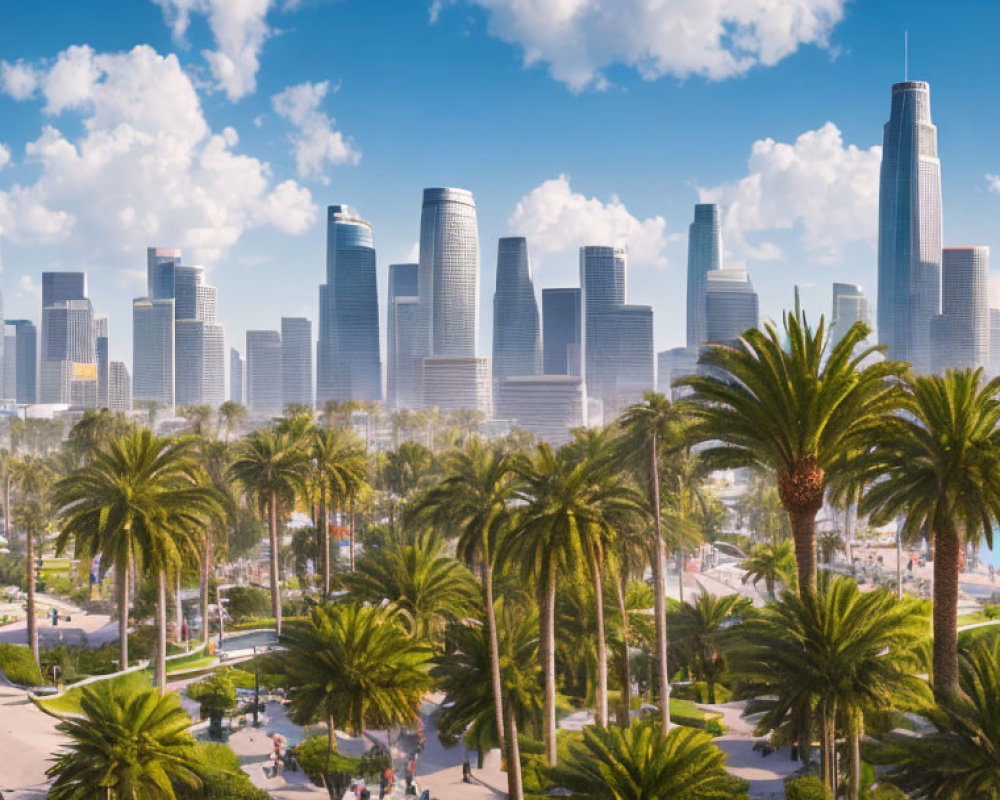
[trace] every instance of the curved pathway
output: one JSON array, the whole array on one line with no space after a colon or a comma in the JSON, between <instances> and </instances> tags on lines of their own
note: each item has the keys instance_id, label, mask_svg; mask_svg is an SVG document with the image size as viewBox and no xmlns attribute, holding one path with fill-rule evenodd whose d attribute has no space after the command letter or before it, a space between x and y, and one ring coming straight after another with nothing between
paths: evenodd
<instances>
[{"instance_id":1,"label":"curved pathway","mask_svg":"<svg viewBox=\"0 0 1000 800\"><path fill-rule=\"evenodd\" d=\"M54 729L58 721L38 709L27 697L26 692L0 679L0 752L4 755L0 763L0 789L5 800L40 800L47 796L48 782L44 772L51 762L52 755L66 740Z\"/></svg>"}]
</instances>

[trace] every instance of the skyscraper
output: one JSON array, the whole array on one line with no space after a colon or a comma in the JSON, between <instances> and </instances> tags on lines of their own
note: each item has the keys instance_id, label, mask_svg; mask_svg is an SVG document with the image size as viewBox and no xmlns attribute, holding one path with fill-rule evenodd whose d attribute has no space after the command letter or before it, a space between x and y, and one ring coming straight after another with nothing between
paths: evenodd
<instances>
[{"instance_id":1,"label":"skyscraper","mask_svg":"<svg viewBox=\"0 0 1000 800\"><path fill-rule=\"evenodd\" d=\"M551 288L542 290L543 358L543 370L545 375L582 375L581 352L582 319L581 298L581 288Z\"/></svg>"},{"instance_id":2,"label":"skyscraper","mask_svg":"<svg viewBox=\"0 0 1000 800\"><path fill-rule=\"evenodd\" d=\"M570 439L570 429L584 425L584 394L582 380L579 376L561 375L535 375L501 378L495 388L497 400L496 416L500 419L511 420L540 439L554 445L563 444Z\"/></svg>"},{"instance_id":3,"label":"skyscraper","mask_svg":"<svg viewBox=\"0 0 1000 800\"><path fill-rule=\"evenodd\" d=\"M243 404L244 400L243 394L244 374L244 361L237 349L231 347L230 352L230 401L239 404Z\"/></svg>"},{"instance_id":4,"label":"skyscraper","mask_svg":"<svg viewBox=\"0 0 1000 800\"><path fill-rule=\"evenodd\" d=\"M175 403L181 407L201 404L203 395L204 355L204 324L201 320L177 318L174 325L175 347Z\"/></svg>"},{"instance_id":5,"label":"skyscraper","mask_svg":"<svg viewBox=\"0 0 1000 800\"><path fill-rule=\"evenodd\" d=\"M175 270L181 263L182 252L177 248L168 248L148 247L147 252L147 293L150 298L159 299L169 299L175 297Z\"/></svg>"},{"instance_id":6,"label":"skyscraper","mask_svg":"<svg viewBox=\"0 0 1000 800\"><path fill-rule=\"evenodd\" d=\"M96 401L98 409L108 407L108 397L110 372L109 349L109 319L107 315L101 315L94 318L95 334L95 349L97 382L96 387Z\"/></svg>"},{"instance_id":7,"label":"skyscraper","mask_svg":"<svg viewBox=\"0 0 1000 800\"><path fill-rule=\"evenodd\" d=\"M591 327L600 357L596 360L599 379L587 384L589 398L600 402L604 425L608 423L630 404L641 400L643 392L654 388L653 314L651 306L627 305L623 304L600 310L591 317Z\"/></svg>"},{"instance_id":8,"label":"skyscraper","mask_svg":"<svg viewBox=\"0 0 1000 800\"><path fill-rule=\"evenodd\" d=\"M202 330L203 354L202 393L202 403L215 409L225 401L225 336L223 326L217 323L203 323Z\"/></svg>"},{"instance_id":9,"label":"skyscraper","mask_svg":"<svg viewBox=\"0 0 1000 800\"><path fill-rule=\"evenodd\" d=\"M988 297L989 247L946 247L942 252L942 313L932 321L932 368L934 372L942 372L947 369L957 369L987 367L990 355L990 315Z\"/></svg>"},{"instance_id":10,"label":"skyscraper","mask_svg":"<svg viewBox=\"0 0 1000 800\"><path fill-rule=\"evenodd\" d=\"M878 300L878 338L888 346L889 359L910 361L917 371L926 372L930 369L931 353L930 323L940 311L942 220L940 164L937 153L937 131L931 120L929 86L926 82L909 81L893 84L890 119L884 127L879 201Z\"/></svg>"},{"instance_id":11,"label":"skyscraper","mask_svg":"<svg viewBox=\"0 0 1000 800\"><path fill-rule=\"evenodd\" d=\"M131 397L131 386L129 372L124 362L111 361L109 367L108 409L113 412L126 412L132 409Z\"/></svg>"},{"instance_id":12,"label":"skyscraper","mask_svg":"<svg viewBox=\"0 0 1000 800\"><path fill-rule=\"evenodd\" d=\"M320 310L317 349L317 403L323 405L328 401L381 401L381 371L375 249L372 225L348 205L331 205L327 211L327 248L326 283L320 286Z\"/></svg>"},{"instance_id":13,"label":"skyscraper","mask_svg":"<svg viewBox=\"0 0 1000 800\"><path fill-rule=\"evenodd\" d=\"M313 407L312 379L312 325L310 319L282 317L281 322L281 392L283 409L292 404Z\"/></svg>"},{"instance_id":14,"label":"skyscraper","mask_svg":"<svg viewBox=\"0 0 1000 800\"><path fill-rule=\"evenodd\" d=\"M989 313L990 325L989 374L992 378L1000 375L1000 309L995 308L991 308Z\"/></svg>"},{"instance_id":15,"label":"skyscraper","mask_svg":"<svg viewBox=\"0 0 1000 800\"><path fill-rule=\"evenodd\" d=\"M46 308L63 304L71 300L81 300L87 297L86 273L82 272L42 272L42 308Z\"/></svg>"},{"instance_id":16,"label":"skyscraper","mask_svg":"<svg viewBox=\"0 0 1000 800\"><path fill-rule=\"evenodd\" d=\"M281 336L278 331L268 330L247 330L246 335L246 368L247 404L251 412L258 416L280 414L282 410L281 371Z\"/></svg>"},{"instance_id":17,"label":"skyscraper","mask_svg":"<svg viewBox=\"0 0 1000 800\"><path fill-rule=\"evenodd\" d=\"M539 315L525 237L509 237L499 239L493 315L493 372L494 382L505 376L529 376L541 374L542 362Z\"/></svg>"},{"instance_id":18,"label":"skyscraper","mask_svg":"<svg viewBox=\"0 0 1000 800\"><path fill-rule=\"evenodd\" d=\"M830 324L831 346L835 345L850 329L856 322L861 322L870 327L872 322L869 302L863 293L861 286L853 284L839 283L834 283L832 291L832 308Z\"/></svg>"},{"instance_id":19,"label":"skyscraper","mask_svg":"<svg viewBox=\"0 0 1000 800\"><path fill-rule=\"evenodd\" d=\"M392 409L415 409L421 407L421 362L426 353L426 332L419 329L421 318L418 294L418 265L413 263L389 265L387 317L387 406Z\"/></svg>"},{"instance_id":20,"label":"skyscraper","mask_svg":"<svg viewBox=\"0 0 1000 800\"><path fill-rule=\"evenodd\" d=\"M707 276L706 309L706 342L712 344L730 345L747 330L758 326L759 320L758 297L745 270L729 268L710 272Z\"/></svg>"},{"instance_id":21,"label":"skyscraper","mask_svg":"<svg viewBox=\"0 0 1000 800\"><path fill-rule=\"evenodd\" d=\"M62 300L65 295L53 292L48 295L53 304L42 309L42 338L40 368L40 402L45 403L63 403L74 404L72 382L86 380L86 370L81 371L75 365L96 365L95 329L93 308L89 299L81 298ZM96 406L96 366L94 370L93 404L87 407ZM79 397L89 398L89 392L80 390ZM55 277L56 273L43 273L43 287L46 274Z\"/></svg>"},{"instance_id":22,"label":"skyscraper","mask_svg":"<svg viewBox=\"0 0 1000 800\"><path fill-rule=\"evenodd\" d=\"M687 346L695 349L707 341L706 309L707 273L723 268L723 249L720 210L718 204L696 204L694 214L694 219L689 227L687 289Z\"/></svg>"},{"instance_id":23,"label":"skyscraper","mask_svg":"<svg viewBox=\"0 0 1000 800\"><path fill-rule=\"evenodd\" d=\"M428 354L436 356L475 356L478 324L479 274L480 266L478 232L475 202L470 191L454 188L429 188L424 190L421 219L419 269L419 296L426 309L430 341Z\"/></svg>"},{"instance_id":24,"label":"skyscraper","mask_svg":"<svg viewBox=\"0 0 1000 800\"><path fill-rule=\"evenodd\" d=\"M471 356L433 356L423 359L423 407L428 408L438 408L442 410L453 410L464 409L481 411L485 417L492 413L491 379L489 359Z\"/></svg>"},{"instance_id":25,"label":"skyscraper","mask_svg":"<svg viewBox=\"0 0 1000 800\"><path fill-rule=\"evenodd\" d=\"M674 401L687 392L687 390L675 388L672 384L679 378L697 373L697 348L679 347L659 352L657 356L657 391Z\"/></svg>"},{"instance_id":26,"label":"skyscraper","mask_svg":"<svg viewBox=\"0 0 1000 800\"><path fill-rule=\"evenodd\" d=\"M155 402L163 407L172 407L175 401L174 298L153 299L147 298L136 298L133 302L133 365L134 377L133 396L135 400Z\"/></svg>"},{"instance_id":27,"label":"skyscraper","mask_svg":"<svg viewBox=\"0 0 1000 800\"><path fill-rule=\"evenodd\" d=\"M617 344L613 338L617 329L615 313L626 301L626 250L622 247L596 246L580 247L580 279L582 292L585 386L589 402L601 403L610 398L615 386L615 362Z\"/></svg>"},{"instance_id":28,"label":"skyscraper","mask_svg":"<svg viewBox=\"0 0 1000 800\"><path fill-rule=\"evenodd\" d=\"M217 322L217 288L205 283L205 268L197 265L188 266L180 264L180 251L171 250L169 266L159 265L156 275L159 284L155 289L163 296L174 297L175 331L175 387L176 403L181 406L205 404L215 408L224 400L224 361L225 355L224 330Z\"/></svg>"},{"instance_id":29,"label":"skyscraper","mask_svg":"<svg viewBox=\"0 0 1000 800\"><path fill-rule=\"evenodd\" d=\"M13 386L7 386L7 395L14 398L18 403L33 404L38 401L37 392L38 385L37 376L38 353L37 328L31 320L17 319L19 320L6 320L6 326L14 329L14 350L5 350L5 358L13 356L15 381Z\"/></svg>"}]
</instances>

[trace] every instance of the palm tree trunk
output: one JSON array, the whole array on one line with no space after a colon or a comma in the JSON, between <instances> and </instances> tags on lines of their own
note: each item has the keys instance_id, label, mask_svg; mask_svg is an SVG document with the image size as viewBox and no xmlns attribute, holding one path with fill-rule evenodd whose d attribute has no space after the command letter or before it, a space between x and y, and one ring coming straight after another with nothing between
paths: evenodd
<instances>
[{"instance_id":1,"label":"palm tree trunk","mask_svg":"<svg viewBox=\"0 0 1000 800\"><path fill-rule=\"evenodd\" d=\"M127 669L129 664L128 631L129 601L129 566L127 562L123 564L115 564L115 570L118 595L119 617L119 636L120 662L118 667L122 670Z\"/></svg>"},{"instance_id":2,"label":"palm tree trunk","mask_svg":"<svg viewBox=\"0 0 1000 800\"><path fill-rule=\"evenodd\" d=\"M670 692L667 650L665 587L666 555L662 532L658 459L658 437L654 429L651 444L651 496L654 520L653 566L654 586L654 611L657 645L657 663L660 686L660 706L662 718L662 732L665 737L670 731Z\"/></svg>"},{"instance_id":3,"label":"palm tree trunk","mask_svg":"<svg viewBox=\"0 0 1000 800\"><path fill-rule=\"evenodd\" d=\"M330 540L325 486L321 486L321 493L319 505L319 521L322 540L323 588L323 596L324 600L329 597L331 585Z\"/></svg>"},{"instance_id":4,"label":"palm tree trunk","mask_svg":"<svg viewBox=\"0 0 1000 800\"><path fill-rule=\"evenodd\" d=\"M350 509L349 532L350 541L349 556L349 566L352 573L355 571L355 552L356 548L355 529L355 502L353 497L350 498Z\"/></svg>"},{"instance_id":5,"label":"palm tree trunk","mask_svg":"<svg viewBox=\"0 0 1000 800\"><path fill-rule=\"evenodd\" d=\"M676 561L678 568L679 603L684 603L684 570L685 566L683 550L678 553Z\"/></svg>"},{"instance_id":6,"label":"palm tree trunk","mask_svg":"<svg viewBox=\"0 0 1000 800\"><path fill-rule=\"evenodd\" d=\"M622 653L622 701L619 711L617 721L620 728L628 727L630 723L631 697L631 670L629 654L629 641L630 633L629 616L625 596L624 575L616 583L616 587L622 623L623 646Z\"/></svg>"},{"instance_id":7,"label":"palm tree trunk","mask_svg":"<svg viewBox=\"0 0 1000 800\"><path fill-rule=\"evenodd\" d=\"M26 546L26 569L27 585L26 622L28 643L31 653L36 665L40 666L35 594L36 585L35 580L34 526L29 523L25 526Z\"/></svg>"},{"instance_id":8,"label":"palm tree trunk","mask_svg":"<svg viewBox=\"0 0 1000 800\"><path fill-rule=\"evenodd\" d=\"M598 724L603 727L607 727L609 723L608 700L608 684L607 651L605 636L605 626L603 592L603 580L602 571L598 559L594 558L592 562L592 567L596 604L596 624L598 671L597 694L597 712Z\"/></svg>"},{"instance_id":9,"label":"palm tree trunk","mask_svg":"<svg viewBox=\"0 0 1000 800\"><path fill-rule=\"evenodd\" d=\"M271 550L270 567L270 579L272 614L275 620L276 635L281 636L281 606L279 560L278 523L278 516L277 511L278 499L276 493L271 493L268 502L269 528Z\"/></svg>"},{"instance_id":10,"label":"palm tree trunk","mask_svg":"<svg viewBox=\"0 0 1000 800\"><path fill-rule=\"evenodd\" d=\"M851 747L851 771L848 789L849 800L860 800L861 784L861 757L860 748L861 726L861 715L855 712L851 714L849 732L849 736Z\"/></svg>"},{"instance_id":11,"label":"palm tree trunk","mask_svg":"<svg viewBox=\"0 0 1000 800\"><path fill-rule=\"evenodd\" d=\"M947 694L959 693L957 646L957 607L959 584L959 567L960 541L956 530L941 525L934 533L933 591L934 595L933 614L933 680L935 693L940 697Z\"/></svg>"},{"instance_id":12,"label":"palm tree trunk","mask_svg":"<svg viewBox=\"0 0 1000 800\"><path fill-rule=\"evenodd\" d=\"M513 703L507 703L505 707L507 755L508 800L520 800L524 798L516 716L514 712Z\"/></svg>"},{"instance_id":13,"label":"palm tree trunk","mask_svg":"<svg viewBox=\"0 0 1000 800\"><path fill-rule=\"evenodd\" d=\"M212 544L212 536L211 531L206 531L203 545L204 547L201 562L200 599L202 619L202 639L207 649L209 638L209 578L211 570Z\"/></svg>"},{"instance_id":14,"label":"palm tree trunk","mask_svg":"<svg viewBox=\"0 0 1000 800\"><path fill-rule=\"evenodd\" d=\"M542 629L541 655L542 653L545 691L543 716L545 752L548 766L554 768L557 764L556 716L555 636L556 572L555 563L548 566L541 616Z\"/></svg>"},{"instance_id":15,"label":"palm tree trunk","mask_svg":"<svg viewBox=\"0 0 1000 800\"><path fill-rule=\"evenodd\" d=\"M493 583L492 566L484 558L482 572L488 641L490 653L491 671L491 679L494 701L495 723L497 727L499 746L503 751L504 745L504 720L502 686L496 616L493 592Z\"/></svg>"},{"instance_id":16,"label":"palm tree trunk","mask_svg":"<svg viewBox=\"0 0 1000 800\"><path fill-rule=\"evenodd\" d=\"M175 638L177 642L182 642L183 638L182 634L183 622L183 609L181 591L181 571L178 567L175 583L175 626L176 624Z\"/></svg>"},{"instance_id":17,"label":"palm tree trunk","mask_svg":"<svg viewBox=\"0 0 1000 800\"><path fill-rule=\"evenodd\" d=\"M336 741L334 720L332 715L327 717L328 735L328 753L336 751Z\"/></svg>"},{"instance_id":18,"label":"palm tree trunk","mask_svg":"<svg viewBox=\"0 0 1000 800\"><path fill-rule=\"evenodd\" d=\"M816 511L807 510L803 511L789 511L790 520L796 559L798 586L799 597L815 597L817 589L817 576L815 526Z\"/></svg>"},{"instance_id":19,"label":"palm tree trunk","mask_svg":"<svg viewBox=\"0 0 1000 800\"><path fill-rule=\"evenodd\" d=\"M155 684L162 696L166 691L166 659L167 637L167 576L165 571L161 570L157 573L158 592L156 608L157 640L155 672Z\"/></svg>"}]
</instances>

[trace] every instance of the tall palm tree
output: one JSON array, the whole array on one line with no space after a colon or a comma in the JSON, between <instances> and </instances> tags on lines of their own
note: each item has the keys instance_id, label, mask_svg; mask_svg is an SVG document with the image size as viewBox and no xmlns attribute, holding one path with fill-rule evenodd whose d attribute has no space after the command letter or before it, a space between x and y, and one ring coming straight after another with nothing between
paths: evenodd
<instances>
[{"instance_id":1,"label":"tall palm tree","mask_svg":"<svg viewBox=\"0 0 1000 800\"><path fill-rule=\"evenodd\" d=\"M723 638L732 623L751 608L752 604L748 599L735 595L717 596L704 591L688 603L681 603L679 609L667 618L673 625L675 645L686 654L692 673L707 684L709 705L716 703L716 684L727 666L723 650Z\"/></svg>"},{"instance_id":2,"label":"tall palm tree","mask_svg":"<svg viewBox=\"0 0 1000 800\"><path fill-rule=\"evenodd\" d=\"M27 456L20 460L12 462L9 466L12 480L17 489L18 497L13 509L14 520L25 533L25 562L27 590L26 607L26 620L28 643L35 662L40 666L35 594L36 596L35 565L36 557L35 548L37 536L50 530L51 510L47 502L47 490L53 478L53 472L36 456Z\"/></svg>"},{"instance_id":3,"label":"tall palm tree","mask_svg":"<svg viewBox=\"0 0 1000 800\"><path fill-rule=\"evenodd\" d=\"M863 447L867 436L895 406L897 393L891 378L903 374L904 364L872 358L885 348L862 346L870 331L864 323L855 323L832 347L823 317L814 332L800 310L785 314L782 332L769 320L761 328L748 330L733 346L710 346L700 358L705 371L679 381L694 391L689 406L694 419L693 440L710 444L700 453L710 467L751 467L776 473L780 499L790 519L797 561L799 591L805 595L816 593L815 518L822 505L830 471L845 463L844 454L853 448Z\"/></svg>"},{"instance_id":4,"label":"tall palm tree","mask_svg":"<svg viewBox=\"0 0 1000 800\"><path fill-rule=\"evenodd\" d=\"M430 651L423 644L408 637L395 609L351 604L313 607L308 622L288 627L281 640L286 649L280 656L281 667L296 689L290 708L292 720L304 725L321 719L327 723L330 751L335 749L334 727L339 726L354 735L361 735L367 727L386 728L414 721L422 696L430 688L429 665Z\"/></svg>"},{"instance_id":5,"label":"tall palm tree","mask_svg":"<svg viewBox=\"0 0 1000 800\"><path fill-rule=\"evenodd\" d=\"M816 594L802 597L785 591L780 601L749 617L740 628L740 644L731 651L735 672L762 696L771 696L775 700L758 727L763 730L774 729L803 708L814 708L819 720L823 781L836 791L834 757L838 720L845 720L852 756L851 798L857 800L861 770L859 748L864 713L890 710L898 703L926 703L925 683L916 676L922 671L922 652L927 630L927 612L923 602L909 598L900 601L884 590L862 594L853 580L824 573Z\"/></svg>"},{"instance_id":6,"label":"tall palm tree","mask_svg":"<svg viewBox=\"0 0 1000 800\"><path fill-rule=\"evenodd\" d=\"M876 763L894 765L884 778L907 792L909 797L931 800L964 800L971 797L980 800L1000 800L1000 654L1000 639L980 640L959 659L959 693L944 695L937 706L924 712L936 730L921 736L888 734L882 747L876 749Z\"/></svg>"},{"instance_id":7,"label":"tall palm tree","mask_svg":"<svg viewBox=\"0 0 1000 800\"><path fill-rule=\"evenodd\" d=\"M1000 378L984 383L981 370L961 370L941 376L908 376L904 384L900 411L870 433L868 448L851 460L854 481L867 487L859 505L859 513L871 515L873 524L882 524L899 516L904 517L902 537L917 541L926 532L934 543L934 687L939 694L958 691L957 640L957 609L960 553L963 541L976 542L981 536L991 543L993 527L1000 519Z\"/></svg>"},{"instance_id":8,"label":"tall palm tree","mask_svg":"<svg viewBox=\"0 0 1000 800\"><path fill-rule=\"evenodd\" d=\"M97 688L83 687L81 702L82 716L64 719L56 728L71 739L46 773L54 780L48 797L54 800L171 800L190 796L202 787L201 766L193 737L188 732L191 720L176 694L160 695L153 689L117 690L106 681Z\"/></svg>"},{"instance_id":9,"label":"tall palm tree","mask_svg":"<svg viewBox=\"0 0 1000 800\"><path fill-rule=\"evenodd\" d=\"M772 602L776 600L776 590L779 584L789 589L795 587L796 566L794 550L791 542L786 540L777 543L767 542L758 545L752 549L739 566L744 572L742 584L764 582L768 598Z\"/></svg>"},{"instance_id":10,"label":"tall palm tree","mask_svg":"<svg viewBox=\"0 0 1000 800\"><path fill-rule=\"evenodd\" d=\"M309 453L302 439L291 434L269 430L258 430L252 432L239 443L234 460L230 467L230 475L256 503L259 513L267 519L270 539L270 583L272 610L277 635L281 635L282 623L279 560L278 524L282 512L294 505L296 497L304 493L309 464Z\"/></svg>"},{"instance_id":11,"label":"tall palm tree","mask_svg":"<svg viewBox=\"0 0 1000 800\"><path fill-rule=\"evenodd\" d=\"M474 577L463 564L445 553L445 543L434 534L420 536L410 544L392 544L366 551L358 563L358 570L346 577L346 582L353 598L360 602L378 603L390 601L408 621L409 631L414 638L426 641L436 641L447 623L461 617L472 610L479 590Z\"/></svg>"},{"instance_id":12,"label":"tall palm tree","mask_svg":"<svg viewBox=\"0 0 1000 800\"><path fill-rule=\"evenodd\" d=\"M220 510L216 492L205 484L205 476L195 457L192 440L153 436L148 430L134 430L115 438L96 452L89 463L59 481L53 489L53 503L63 526L56 544L60 551L72 540L77 553L86 558L101 553L102 559L114 565L118 577L120 613L119 628L122 669L127 665L128 572L133 565L157 581L157 616L158 640L155 678L161 691L165 691L166 621L166 583L181 567L184 556L198 556L201 531Z\"/></svg>"},{"instance_id":13,"label":"tall palm tree","mask_svg":"<svg viewBox=\"0 0 1000 800\"><path fill-rule=\"evenodd\" d=\"M396 502L408 500L426 485L434 464L434 456L428 448L416 442L408 441L403 443L397 448L386 453L381 470L381 481L389 496L389 508L390 526L395 534L396 518Z\"/></svg>"},{"instance_id":14,"label":"tall palm tree","mask_svg":"<svg viewBox=\"0 0 1000 800\"><path fill-rule=\"evenodd\" d=\"M232 458L232 447L229 442L211 438L202 437L198 442L199 459L205 471L208 481L215 489L223 514L214 518L211 525L204 532L202 553L200 563L200 579L199 586L202 623L202 634L203 642L207 647L210 635L209 614L209 578L212 573L212 566L217 549L221 544L223 551L227 546L227 536L229 528L238 517L239 505L228 471Z\"/></svg>"},{"instance_id":15,"label":"tall palm tree","mask_svg":"<svg viewBox=\"0 0 1000 800\"><path fill-rule=\"evenodd\" d=\"M571 450L554 453L547 443L538 444L534 459L520 458L518 464L521 484L517 493L523 503L508 535L501 544L498 553L501 561L519 564L524 581L537 581L540 613L541 653L545 682L544 733L547 762L553 767L557 761L555 730L555 614L557 581L560 574L566 574L586 565L589 538L597 531L605 531L612 527L612 521L640 509L635 497L615 473L605 469L603 463L593 459L578 460ZM604 602L599 582L594 588L599 606ZM599 642L599 660L607 661L603 642Z\"/></svg>"},{"instance_id":16,"label":"tall palm tree","mask_svg":"<svg viewBox=\"0 0 1000 800\"><path fill-rule=\"evenodd\" d=\"M247 408L239 403L231 401L226 401L221 404L217 412L221 427L225 428L225 438L228 441L234 431L246 422L248 416L248 412Z\"/></svg>"},{"instance_id":17,"label":"tall palm tree","mask_svg":"<svg viewBox=\"0 0 1000 800\"><path fill-rule=\"evenodd\" d=\"M328 502L337 507L343 508L361 491L367 480L367 463L365 449L350 431L338 427L326 428L315 427L312 432L311 448L313 465L318 490L320 531L322 540L323 582L323 596L328 598L330 591L331 557L328 517ZM355 570L355 551L352 526L352 537L350 551L350 569Z\"/></svg>"},{"instance_id":18,"label":"tall palm tree","mask_svg":"<svg viewBox=\"0 0 1000 800\"><path fill-rule=\"evenodd\" d=\"M748 797L748 784L742 779L729 775L725 768L726 756L705 733L689 729L677 728L667 735L650 725L636 725L627 729L591 727L585 729L581 743L572 745L564 764L550 772L553 782L585 800L664 800L669 797L687 800L740 800Z\"/></svg>"},{"instance_id":19,"label":"tall palm tree","mask_svg":"<svg viewBox=\"0 0 1000 800\"><path fill-rule=\"evenodd\" d=\"M621 429L620 454L623 462L630 466L640 484L646 486L653 522L651 560L654 583L654 616L656 631L656 654L662 716L662 731L665 736L669 730L669 702L670 690L667 651L666 604L666 547L663 535L661 497L661 458L681 448L685 427L685 422L682 410L661 393L645 392L642 402L631 405L623 413L618 422Z\"/></svg>"}]
</instances>

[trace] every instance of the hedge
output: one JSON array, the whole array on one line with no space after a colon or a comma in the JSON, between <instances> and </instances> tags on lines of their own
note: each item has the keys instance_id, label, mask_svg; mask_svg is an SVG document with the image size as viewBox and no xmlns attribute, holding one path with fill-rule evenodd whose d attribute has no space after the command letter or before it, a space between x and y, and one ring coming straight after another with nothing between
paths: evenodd
<instances>
[{"instance_id":1,"label":"hedge","mask_svg":"<svg viewBox=\"0 0 1000 800\"><path fill-rule=\"evenodd\" d=\"M25 686L39 686L45 682L42 674L34 660L30 650L27 646L11 644L0 644L0 671L13 683Z\"/></svg>"}]
</instances>

